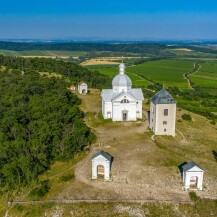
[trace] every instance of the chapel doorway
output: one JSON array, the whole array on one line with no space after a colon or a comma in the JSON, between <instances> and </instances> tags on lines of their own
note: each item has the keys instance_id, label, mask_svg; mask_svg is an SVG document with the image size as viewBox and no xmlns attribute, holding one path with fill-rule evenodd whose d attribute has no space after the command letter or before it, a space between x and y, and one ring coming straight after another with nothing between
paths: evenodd
<instances>
[{"instance_id":1,"label":"chapel doorway","mask_svg":"<svg viewBox=\"0 0 217 217\"><path fill-rule=\"evenodd\" d=\"M111 112L107 112L107 118L111 118Z\"/></svg>"},{"instance_id":2,"label":"chapel doorway","mask_svg":"<svg viewBox=\"0 0 217 217\"><path fill-rule=\"evenodd\" d=\"M128 116L128 112L127 111L123 111L122 114L123 121L127 121Z\"/></svg>"},{"instance_id":3,"label":"chapel doorway","mask_svg":"<svg viewBox=\"0 0 217 217\"><path fill-rule=\"evenodd\" d=\"M197 176L192 176L190 179L190 188L197 188L198 178Z\"/></svg>"},{"instance_id":4,"label":"chapel doorway","mask_svg":"<svg viewBox=\"0 0 217 217\"><path fill-rule=\"evenodd\" d=\"M98 165L97 168L97 174L100 175L104 175L105 170L103 165Z\"/></svg>"}]
</instances>

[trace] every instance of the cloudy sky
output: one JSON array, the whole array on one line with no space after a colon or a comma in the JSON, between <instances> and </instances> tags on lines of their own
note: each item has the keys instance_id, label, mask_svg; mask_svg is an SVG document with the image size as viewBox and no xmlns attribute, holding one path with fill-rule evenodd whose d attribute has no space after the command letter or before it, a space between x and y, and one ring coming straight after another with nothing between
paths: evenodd
<instances>
[{"instance_id":1,"label":"cloudy sky","mask_svg":"<svg viewBox=\"0 0 217 217\"><path fill-rule=\"evenodd\" d=\"M33 38L37 39L39 38L62 39L77 37L101 37L123 39L203 39L217 39L217 0L149 0L94 0L29 0L9 0L7 1L1 1L0 8L0 39Z\"/></svg>"}]
</instances>

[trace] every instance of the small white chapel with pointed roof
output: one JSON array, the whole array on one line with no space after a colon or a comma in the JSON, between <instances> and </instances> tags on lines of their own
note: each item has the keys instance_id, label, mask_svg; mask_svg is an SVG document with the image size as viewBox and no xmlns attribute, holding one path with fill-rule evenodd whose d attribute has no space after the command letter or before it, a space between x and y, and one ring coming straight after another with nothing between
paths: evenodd
<instances>
[{"instance_id":1,"label":"small white chapel with pointed roof","mask_svg":"<svg viewBox=\"0 0 217 217\"><path fill-rule=\"evenodd\" d=\"M144 99L143 94L141 88L132 88L132 82L130 78L125 74L125 66L122 62L119 66L119 74L114 77L112 81L112 89L103 89L101 93L102 99L102 112L104 119L111 119L114 121L136 121L138 117L139 118L142 118L142 103Z\"/></svg>"}]
</instances>

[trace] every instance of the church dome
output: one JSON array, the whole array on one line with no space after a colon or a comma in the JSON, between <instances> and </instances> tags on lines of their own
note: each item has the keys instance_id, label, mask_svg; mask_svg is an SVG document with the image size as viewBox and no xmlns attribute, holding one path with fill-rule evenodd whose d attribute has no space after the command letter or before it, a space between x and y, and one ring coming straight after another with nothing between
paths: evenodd
<instances>
[{"instance_id":1,"label":"church dome","mask_svg":"<svg viewBox=\"0 0 217 217\"><path fill-rule=\"evenodd\" d=\"M130 78L124 73L125 69L125 66L122 62L119 66L119 74L114 77L112 81L112 84L113 86L124 87L132 86L132 82Z\"/></svg>"},{"instance_id":2,"label":"church dome","mask_svg":"<svg viewBox=\"0 0 217 217\"><path fill-rule=\"evenodd\" d=\"M130 78L125 74L119 74L115 76L112 81L112 85L115 86L122 86L126 87L128 86L132 86L132 82Z\"/></svg>"}]
</instances>

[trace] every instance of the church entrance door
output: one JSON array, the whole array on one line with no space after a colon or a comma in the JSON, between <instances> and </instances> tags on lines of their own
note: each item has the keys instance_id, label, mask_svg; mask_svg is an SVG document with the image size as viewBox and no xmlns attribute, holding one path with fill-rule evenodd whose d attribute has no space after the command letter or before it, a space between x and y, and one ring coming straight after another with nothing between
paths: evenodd
<instances>
[{"instance_id":1,"label":"church entrance door","mask_svg":"<svg viewBox=\"0 0 217 217\"><path fill-rule=\"evenodd\" d=\"M123 121L127 121L127 117L128 115L127 111L123 111L122 113Z\"/></svg>"},{"instance_id":2,"label":"church entrance door","mask_svg":"<svg viewBox=\"0 0 217 217\"><path fill-rule=\"evenodd\" d=\"M198 178L197 176L192 176L190 179L190 188L197 188Z\"/></svg>"}]
</instances>

